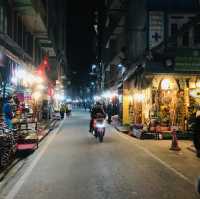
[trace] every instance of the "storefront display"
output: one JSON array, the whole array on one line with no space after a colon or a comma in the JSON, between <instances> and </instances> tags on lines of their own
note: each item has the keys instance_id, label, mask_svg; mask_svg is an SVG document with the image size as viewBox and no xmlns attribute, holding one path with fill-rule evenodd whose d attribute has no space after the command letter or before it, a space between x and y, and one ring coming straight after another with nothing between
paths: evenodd
<instances>
[{"instance_id":1,"label":"storefront display","mask_svg":"<svg viewBox=\"0 0 200 199\"><path fill-rule=\"evenodd\" d=\"M158 76L154 75L151 83L148 88L144 89L129 88L126 92L129 96L128 105L127 109L130 124L140 124L147 127L151 131L156 132L156 126L159 126L160 131L166 132L170 132L171 126L176 126L179 131L183 132L188 130L190 126L192 120L195 116L196 112L200 109L200 81L198 77L190 76L185 77L180 75L180 76L167 75L163 76ZM127 104L124 104L125 109Z\"/></svg>"}]
</instances>

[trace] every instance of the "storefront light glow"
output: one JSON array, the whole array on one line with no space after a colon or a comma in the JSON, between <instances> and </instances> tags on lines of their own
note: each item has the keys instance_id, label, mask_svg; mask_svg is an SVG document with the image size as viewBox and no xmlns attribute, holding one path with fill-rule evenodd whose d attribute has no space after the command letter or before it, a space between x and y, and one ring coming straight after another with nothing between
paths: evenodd
<instances>
[{"instance_id":1,"label":"storefront light glow","mask_svg":"<svg viewBox=\"0 0 200 199\"><path fill-rule=\"evenodd\" d=\"M134 96L130 95L128 97L130 103L133 103L133 97Z\"/></svg>"},{"instance_id":2,"label":"storefront light glow","mask_svg":"<svg viewBox=\"0 0 200 199\"><path fill-rule=\"evenodd\" d=\"M38 92L34 92L32 96L33 96L33 97L37 102L41 97L41 92L37 91Z\"/></svg>"},{"instance_id":3,"label":"storefront light glow","mask_svg":"<svg viewBox=\"0 0 200 199\"><path fill-rule=\"evenodd\" d=\"M94 96L94 100L97 101L98 101L102 98L99 96Z\"/></svg>"},{"instance_id":4,"label":"storefront light glow","mask_svg":"<svg viewBox=\"0 0 200 199\"><path fill-rule=\"evenodd\" d=\"M23 79L27 76L27 72L25 70L21 69L17 70L16 71L16 77L19 79Z\"/></svg>"},{"instance_id":5,"label":"storefront light glow","mask_svg":"<svg viewBox=\"0 0 200 199\"><path fill-rule=\"evenodd\" d=\"M108 92L103 93L102 96L104 98L111 98L112 97L112 93L108 91Z\"/></svg>"},{"instance_id":6,"label":"storefront light glow","mask_svg":"<svg viewBox=\"0 0 200 199\"><path fill-rule=\"evenodd\" d=\"M72 102L72 99L71 98L67 98L66 101L68 103Z\"/></svg>"},{"instance_id":7,"label":"storefront light glow","mask_svg":"<svg viewBox=\"0 0 200 199\"><path fill-rule=\"evenodd\" d=\"M192 96L194 98L200 98L200 88L196 88L198 89L192 89L194 90L190 91L190 96Z\"/></svg>"},{"instance_id":8,"label":"storefront light glow","mask_svg":"<svg viewBox=\"0 0 200 199\"><path fill-rule=\"evenodd\" d=\"M199 78L196 82L196 87L199 88L200 88L200 80Z\"/></svg>"},{"instance_id":9,"label":"storefront light glow","mask_svg":"<svg viewBox=\"0 0 200 199\"><path fill-rule=\"evenodd\" d=\"M57 94L59 93L55 94L55 96L54 96L56 100L61 101L63 101L65 98L66 97L62 94Z\"/></svg>"},{"instance_id":10,"label":"storefront light glow","mask_svg":"<svg viewBox=\"0 0 200 199\"><path fill-rule=\"evenodd\" d=\"M27 80L29 84L33 84L35 79L35 78L32 74L28 74L27 76Z\"/></svg>"},{"instance_id":11,"label":"storefront light glow","mask_svg":"<svg viewBox=\"0 0 200 199\"><path fill-rule=\"evenodd\" d=\"M103 99L104 98L110 99L114 97L118 97L118 94L116 92L112 92L108 91L106 93L105 91L102 95Z\"/></svg>"},{"instance_id":12,"label":"storefront light glow","mask_svg":"<svg viewBox=\"0 0 200 199\"><path fill-rule=\"evenodd\" d=\"M41 77L37 76L34 78L34 82L37 83L42 83L43 81L43 79Z\"/></svg>"},{"instance_id":13,"label":"storefront light glow","mask_svg":"<svg viewBox=\"0 0 200 199\"><path fill-rule=\"evenodd\" d=\"M168 79L163 79L161 83L161 89L164 90L169 90L170 88L170 80Z\"/></svg>"},{"instance_id":14,"label":"storefront light glow","mask_svg":"<svg viewBox=\"0 0 200 199\"><path fill-rule=\"evenodd\" d=\"M138 102L140 102L144 101L145 97L144 94L140 93L137 93L133 95L133 99Z\"/></svg>"},{"instance_id":15,"label":"storefront light glow","mask_svg":"<svg viewBox=\"0 0 200 199\"><path fill-rule=\"evenodd\" d=\"M11 82L15 85L17 85L18 81L17 77L13 76L11 79Z\"/></svg>"},{"instance_id":16,"label":"storefront light glow","mask_svg":"<svg viewBox=\"0 0 200 199\"><path fill-rule=\"evenodd\" d=\"M44 90L45 88L45 86L41 84L38 84L36 87L37 90Z\"/></svg>"}]
</instances>

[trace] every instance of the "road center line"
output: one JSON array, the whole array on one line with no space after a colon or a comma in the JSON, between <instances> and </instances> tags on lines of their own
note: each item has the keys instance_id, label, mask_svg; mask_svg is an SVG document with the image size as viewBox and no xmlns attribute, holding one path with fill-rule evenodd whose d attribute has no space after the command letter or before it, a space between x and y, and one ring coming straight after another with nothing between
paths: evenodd
<instances>
[{"instance_id":1,"label":"road center line","mask_svg":"<svg viewBox=\"0 0 200 199\"><path fill-rule=\"evenodd\" d=\"M63 124L64 121L62 121L59 126L49 139L48 139L43 148L36 157L31 164L30 167L28 167L24 174L23 174L5 198L6 199L14 199L25 182L30 175L33 170L46 151L48 147L54 139L58 132L61 128Z\"/></svg>"},{"instance_id":2,"label":"road center line","mask_svg":"<svg viewBox=\"0 0 200 199\"><path fill-rule=\"evenodd\" d=\"M194 183L190 180L190 179L180 172L178 171L174 168L159 158L147 149L136 143L131 140L129 136L124 135L120 133L117 133L118 135L124 139L128 140L129 142L134 143L137 148L145 152L146 153L161 164L165 167L170 170L178 176L187 182L191 185L193 186L196 184Z\"/></svg>"}]
</instances>

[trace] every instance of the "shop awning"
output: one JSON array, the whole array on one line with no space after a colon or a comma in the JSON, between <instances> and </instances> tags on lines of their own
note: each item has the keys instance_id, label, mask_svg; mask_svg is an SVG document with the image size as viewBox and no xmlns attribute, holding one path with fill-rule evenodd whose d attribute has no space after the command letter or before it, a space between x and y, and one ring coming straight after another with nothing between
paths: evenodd
<instances>
[{"instance_id":1,"label":"shop awning","mask_svg":"<svg viewBox=\"0 0 200 199\"><path fill-rule=\"evenodd\" d=\"M184 70L184 71L179 70L175 70L175 66L169 67L165 66L165 64L160 62L147 62L145 68L145 74L159 75L159 74L163 75L162 74L181 75L200 75L200 71L193 71L192 69L190 70L186 70L188 71Z\"/></svg>"},{"instance_id":2,"label":"shop awning","mask_svg":"<svg viewBox=\"0 0 200 199\"><path fill-rule=\"evenodd\" d=\"M140 89L144 89L148 87L150 85L151 81L151 80L146 78L145 73L145 67L141 66L143 65L137 65L139 66L135 66L132 70L130 70L126 76L126 77L125 81L129 82L129 87L134 88Z\"/></svg>"}]
</instances>

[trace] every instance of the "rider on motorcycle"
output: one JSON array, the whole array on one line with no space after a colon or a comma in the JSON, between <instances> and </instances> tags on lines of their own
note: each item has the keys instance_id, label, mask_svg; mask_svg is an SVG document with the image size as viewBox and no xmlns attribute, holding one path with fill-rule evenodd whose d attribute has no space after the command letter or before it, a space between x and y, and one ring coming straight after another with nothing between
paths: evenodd
<instances>
[{"instance_id":1,"label":"rider on motorcycle","mask_svg":"<svg viewBox=\"0 0 200 199\"><path fill-rule=\"evenodd\" d=\"M97 117L97 115L101 115L102 118L106 118L106 114L103 108L103 107L100 102L97 102L93 108L92 107L91 113L90 128L89 132L92 132L94 118L95 120Z\"/></svg>"}]
</instances>

